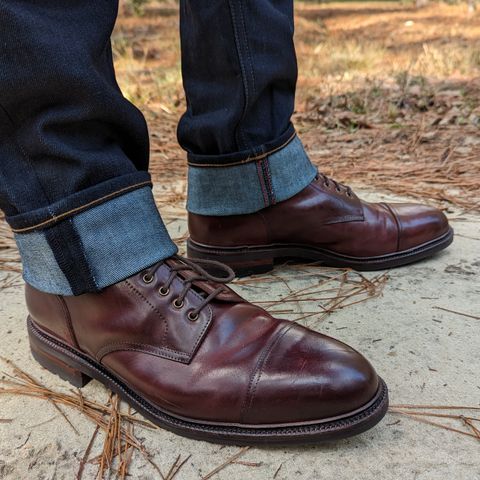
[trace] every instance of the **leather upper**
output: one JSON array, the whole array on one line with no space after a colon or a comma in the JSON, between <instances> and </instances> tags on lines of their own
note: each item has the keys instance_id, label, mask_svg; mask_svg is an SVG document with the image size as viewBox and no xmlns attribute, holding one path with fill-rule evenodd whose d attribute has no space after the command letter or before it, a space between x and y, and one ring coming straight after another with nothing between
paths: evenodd
<instances>
[{"instance_id":1,"label":"leather upper","mask_svg":"<svg viewBox=\"0 0 480 480\"><path fill-rule=\"evenodd\" d=\"M309 422L343 415L362 407L374 397L379 385L378 377L367 360L347 345L288 321L276 319L262 309L247 302L226 286L225 291L201 309L198 320L192 322L187 315L190 310L198 306L209 292L219 286L213 282L196 282L187 294L182 308L176 308L171 304L178 296L189 273L179 273L171 285L169 295L159 295L159 290L171 272L171 266L180 260L170 259L157 269L153 281L147 283L141 273L105 289L102 293L65 297L42 293L27 285L26 298L31 317L37 326L90 356L160 408L174 415L209 422L258 425Z\"/></svg>"},{"instance_id":2,"label":"leather upper","mask_svg":"<svg viewBox=\"0 0 480 480\"><path fill-rule=\"evenodd\" d=\"M380 203L370 203L362 201L350 190L331 181L327 184L323 177L319 177L292 198L252 214L221 217L217 216L206 216L189 213L189 230L192 240L200 244L222 247L256 246L274 244L297 244L308 245L329 250L340 254L361 257L366 257L389 254L417 246L439 237L447 232L449 228L448 222L444 214L436 208L417 204L397 203L392 204Z\"/></svg>"}]
</instances>

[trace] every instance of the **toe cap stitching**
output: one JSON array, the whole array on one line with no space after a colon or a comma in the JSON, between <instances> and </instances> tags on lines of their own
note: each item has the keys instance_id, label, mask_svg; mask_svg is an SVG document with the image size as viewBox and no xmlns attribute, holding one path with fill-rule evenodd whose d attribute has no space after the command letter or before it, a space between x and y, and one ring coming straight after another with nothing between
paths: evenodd
<instances>
[{"instance_id":1,"label":"toe cap stitching","mask_svg":"<svg viewBox=\"0 0 480 480\"><path fill-rule=\"evenodd\" d=\"M246 396L242 406L240 417L241 421L244 422L247 415L252 406L258 384L260 380L266 362L271 352L285 334L294 326L293 322L286 324L286 325L278 331L260 357L254 369L251 374Z\"/></svg>"},{"instance_id":2,"label":"toe cap stitching","mask_svg":"<svg viewBox=\"0 0 480 480\"><path fill-rule=\"evenodd\" d=\"M392 216L397 227L397 237L396 252L400 251L400 246L402 234L402 224L398 216L396 211L390 204L386 203L382 203L383 206L389 211Z\"/></svg>"}]
</instances>

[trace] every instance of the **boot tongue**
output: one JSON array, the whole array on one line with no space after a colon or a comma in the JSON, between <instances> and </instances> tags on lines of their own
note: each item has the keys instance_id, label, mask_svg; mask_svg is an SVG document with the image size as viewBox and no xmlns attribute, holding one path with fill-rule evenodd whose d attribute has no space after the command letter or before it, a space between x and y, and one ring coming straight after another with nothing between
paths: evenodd
<instances>
[{"instance_id":1,"label":"boot tongue","mask_svg":"<svg viewBox=\"0 0 480 480\"><path fill-rule=\"evenodd\" d=\"M208 295L221 286L224 290L215 297L215 300L230 302L245 302L245 300L225 284L208 280L197 280L192 283L192 287L201 295ZM178 271L176 275L185 280L189 280L199 274L191 269L187 270ZM164 261L168 266L172 267L185 264L178 259L179 258L172 257Z\"/></svg>"}]
</instances>

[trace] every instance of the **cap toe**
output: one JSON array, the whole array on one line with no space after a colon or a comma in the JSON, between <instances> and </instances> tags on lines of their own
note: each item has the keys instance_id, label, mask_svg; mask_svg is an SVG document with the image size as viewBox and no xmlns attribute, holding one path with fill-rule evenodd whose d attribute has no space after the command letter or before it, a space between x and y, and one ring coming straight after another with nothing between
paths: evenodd
<instances>
[{"instance_id":1,"label":"cap toe","mask_svg":"<svg viewBox=\"0 0 480 480\"><path fill-rule=\"evenodd\" d=\"M341 342L299 326L295 325L279 339L252 376L243 419L247 423L289 423L327 420L359 410L373 399L379 387L379 378L370 363L358 352Z\"/></svg>"},{"instance_id":2,"label":"cap toe","mask_svg":"<svg viewBox=\"0 0 480 480\"><path fill-rule=\"evenodd\" d=\"M449 225L447 217L437 208L425 205L417 204L390 204L389 206L396 217L399 228L399 243L398 248L400 251L415 247L436 239L447 233L449 229Z\"/></svg>"}]
</instances>

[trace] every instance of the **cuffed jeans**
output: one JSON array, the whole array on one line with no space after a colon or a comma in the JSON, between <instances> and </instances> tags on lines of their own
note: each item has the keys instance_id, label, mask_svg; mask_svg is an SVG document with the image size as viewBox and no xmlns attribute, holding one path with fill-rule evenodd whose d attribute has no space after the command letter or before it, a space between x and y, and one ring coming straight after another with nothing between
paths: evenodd
<instances>
[{"instance_id":1,"label":"cuffed jeans","mask_svg":"<svg viewBox=\"0 0 480 480\"><path fill-rule=\"evenodd\" d=\"M147 126L141 113L123 97L115 79L110 42L118 6L113 0L10 0L0 3L0 207L13 231L22 257L25 281L43 291L66 295L98 291L176 253L176 249L167 232L154 203L148 171L149 150ZM182 70L187 106L178 128L179 144L187 151L189 166L188 211L211 215L234 215L254 212L295 195L312 181L316 173L289 121L293 111L297 71L293 40L293 0L181 0L180 7Z\"/></svg>"}]
</instances>

